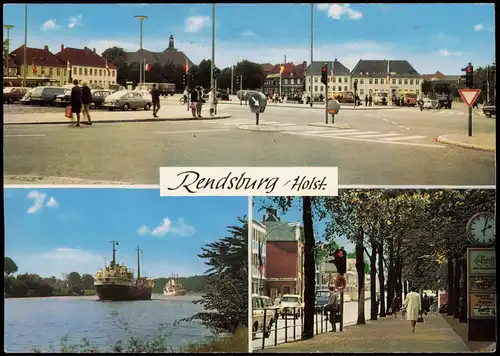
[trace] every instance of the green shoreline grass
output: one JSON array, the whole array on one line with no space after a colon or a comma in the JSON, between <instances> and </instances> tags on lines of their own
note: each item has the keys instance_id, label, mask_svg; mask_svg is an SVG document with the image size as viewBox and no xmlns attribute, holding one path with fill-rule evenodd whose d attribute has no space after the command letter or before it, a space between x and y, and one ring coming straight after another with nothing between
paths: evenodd
<instances>
[{"instance_id":1,"label":"green shoreline grass","mask_svg":"<svg viewBox=\"0 0 500 356\"><path fill-rule=\"evenodd\" d=\"M107 350L103 350L90 342L87 338L83 338L81 343L77 344L68 344L68 336L61 338L58 351L52 343L49 348L49 352L58 353L168 353L166 352L187 353L216 352L248 352L248 329L242 328L232 335L222 336L221 335L208 337L204 340L195 342L189 342L182 347L176 349L169 345L167 340L168 336L159 332L152 341L146 342L135 337L131 337L127 342L119 341L114 346ZM34 347L33 353L45 353L41 349Z\"/></svg>"}]
</instances>

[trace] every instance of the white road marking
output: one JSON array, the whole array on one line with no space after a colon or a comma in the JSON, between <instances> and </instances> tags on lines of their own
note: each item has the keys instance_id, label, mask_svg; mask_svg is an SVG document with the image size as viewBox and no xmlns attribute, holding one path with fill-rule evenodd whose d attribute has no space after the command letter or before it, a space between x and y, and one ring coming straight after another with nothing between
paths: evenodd
<instances>
[{"instance_id":1,"label":"white road marking","mask_svg":"<svg viewBox=\"0 0 500 356\"><path fill-rule=\"evenodd\" d=\"M8 135L4 135L4 137L43 137L47 135L45 134L13 134L11 135L7 134Z\"/></svg>"},{"instance_id":2,"label":"white road marking","mask_svg":"<svg viewBox=\"0 0 500 356\"><path fill-rule=\"evenodd\" d=\"M352 136L350 137L361 138L375 138L395 136L401 136L401 134L395 133L392 133L388 134L379 134L369 135L363 134L365 135L358 135Z\"/></svg>"},{"instance_id":3,"label":"white road marking","mask_svg":"<svg viewBox=\"0 0 500 356\"><path fill-rule=\"evenodd\" d=\"M215 132L222 132L231 131L228 129L214 129L212 130L199 130L181 131L174 131L160 132L156 132L156 134L175 134L194 133Z\"/></svg>"},{"instance_id":4,"label":"white road marking","mask_svg":"<svg viewBox=\"0 0 500 356\"><path fill-rule=\"evenodd\" d=\"M388 141L390 139L383 140L365 139L350 137L328 137L331 138L343 140L346 140L361 141L377 143L392 144L400 145L413 146L419 147L438 148L446 148L446 146L442 145L428 144L408 143L404 142L400 142ZM318 137L324 137L322 136L315 136Z\"/></svg>"},{"instance_id":5,"label":"white road marking","mask_svg":"<svg viewBox=\"0 0 500 356\"><path fill-rule=\"evenodd\" d=\"M342 132L336 133L332 133L324 136L332 137L337 136L348 136L355 137L363 135L375 134L379 134L379 132L371 131L367 131L369 132L352 132L348 133Z\"/></svg>"},{"instance_id":6,"label":"white road marking","mask_svg":"<svg viewBox=\"0 0 500 356\"><path fill-rule=\"evenodd\" d=\"M387 119L383 119L383 121L388 122L390 121Z\"/></svg>"},{"instance_id":7,"label":"white road marking","mask_svg":"<svg viewBox=\"0 0 500 356\"><path fill-rule=\"evenodd\" d=\"M392 124L397 125L397 123L396 122L392 122Z\"/></svg>"},{"instance_id":8,"label":"white road marking","mask_svg":"<svg viewBox=\"0 0 500 356\"><path fill-rule=\"evenodd\" d=\"M329 131L324 130L320 131L312 130L314 131L307 131L304 133L313 134L343 134L345 133L350 134L359 133L359 130L355 130L347 130L335 131L327 130Z\"/></svg>"},{"instance_id":9,"label":"white road marking","mask_svg":"<svg viewBox=\"0 0 500 356\"><path fill-rule=\"evenodd\" d=\"M391 138L387 138L383 139L386 141L400 141L404 140L421 139L427 137L425 136L403 136L401 137Z\"/></svg>"}]
</instances>

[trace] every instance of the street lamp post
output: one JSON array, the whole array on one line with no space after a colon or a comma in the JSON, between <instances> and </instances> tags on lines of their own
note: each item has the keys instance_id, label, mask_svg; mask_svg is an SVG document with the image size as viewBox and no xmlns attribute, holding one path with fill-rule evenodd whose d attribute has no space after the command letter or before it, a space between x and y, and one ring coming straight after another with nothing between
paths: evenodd
<instances>
[{"instance_id":1,"label":"street lamp post","mask_svg":"<svg viewBox=\"0 0 500 356\"><path fill-rule=\"evenodd\" d=\"M210 83L211 89L215 90L214 85L214 78L215 58L215 4L216 3L212 4L212 43L211 47L212 51L211 64L211 79ZM214 94L215 96L215 91Z\"/></svg>"},{"instance_id":2,"label":"street lamp post","mask_svg":"<svg viewBox=\"0 0 500 356\"><path fill-rule=\"evenodd\" d=\"M137 18L140 22L140 59L139 63L140 75L139 87L141 87L142 86L144 70L143 46L143 21L148 18L147 17L147 16L142 15L138 15L134 17Z\"/></svg>"},{"instance_id":3,"label":"street lamp post","mask_svg":"<svg viewBox=\"0 0 500 356\"><path fill-rule=\"evenodd\" d=\"M15 27L12 25L4 25L4 26L7 30L7 49L6 47L7 54L6 59L5 57L7 72L7 77L9 77L9 61L10 43L10 30Z\"/></svg>"},{"instance_id":4,"label":"street lamp post","mask_svg":"<svg viewBox=\"0 0 500 356\"><path fill-rule=\"evenodd\" d=\"M28 4L25 4L25 30L24 43L23 54L24 58L23 63L24 68L23 79L23 87L26 87L27 77L27 68L28 70L27 63L27 43L28 23Z\"/></svg>"},{"instance_id":5,"label":"street lamp post","mask_svg":"<svg viewBox=\"0 0 500 356\"><path fill-rule=\"evenodd\" d=\"M312 71L313 67L313 50L314 30L314 22L313 24L314 16L313 18L314 10L314 4L311 4L310 24L311 28L310 30L311 40L311 47L310 52L311 62L309 67L310 69L309 78L310 76L310 107L314 106L313 105L313 76Z\"/></svg>"}]
</instances>

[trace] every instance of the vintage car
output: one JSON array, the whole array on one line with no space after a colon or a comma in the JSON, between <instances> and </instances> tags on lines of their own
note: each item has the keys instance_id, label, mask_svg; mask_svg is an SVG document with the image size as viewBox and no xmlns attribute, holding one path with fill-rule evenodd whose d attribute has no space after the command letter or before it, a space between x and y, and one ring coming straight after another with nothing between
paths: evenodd
<instances>
[{"instance_id":1,"label":"vintage car","mask_svg":"<svg viewBox=\"0 0 500 356\"><path fill-rule=\"evenodd\" d=\"M109 95L104 99L103 106L109 110L122 109L120 110L126 111L130 109L135 110L140 109L149 110L152 106L151 96L147 97L143 93L134 91L119 91Z\"/></svg>"},{"instance_id":2,"label":"vintage car","mask_svg":"<svg viewBox=\"0 0 500 356\"><path fill-rule=\"evenodd\" d=\"M254 340L256 335L259 331L263 333L264 338L268 338L270 336L270 332L271 328L275 321L275 309L272 305L270 298L265 296L261 296L257 294L252 294L252 337ZM264 310L266 314L265 323L266 327L264 329Z\"/></svg>"},{"instance_id":3,"label":"vintage car","mask_svg":"<svg viewBox=\"0 0 500 356\"><path fill-rule=\"evenodd\" d=\"M3 89L3 102L9 104L20 101L30 89L31 88L15 87L8 87Z\"/></svg>"},{"instance_id":4,"label":"vintage car","mask_svg":"<svg viewBox=\"0 0 500 356\"><path fill-rule=\"evenodd\" d=\"M496 105L484 105L482 109L486 117L490 118L493 116L497 117L496 116Z\"/></svg>"},{"instance_id":5,"label":"vintage car","mask_svg":"<svg viewBox=\"0 0 500 356\"><path fill-rule=\"evenodd\" d=\"M304 306L301 295L286 294L282 296L280 306L280 310L279 312L282 318L283 319L289 315L292 315L297 320L301 314L301 310Z\"/></svg>"},{"instance_id":6,"label":"vintage car","mask_svg":"<svg viewBox=\"0 0 500 356\"><path fill-rule=\"evenodd\" d=\"M30 104L45 105L55 105L56 103L55 101L58 95L65 93L67 89L60 87L55 87L42 86L34 88L31 93Z\"/></svg>"}]
</instances>

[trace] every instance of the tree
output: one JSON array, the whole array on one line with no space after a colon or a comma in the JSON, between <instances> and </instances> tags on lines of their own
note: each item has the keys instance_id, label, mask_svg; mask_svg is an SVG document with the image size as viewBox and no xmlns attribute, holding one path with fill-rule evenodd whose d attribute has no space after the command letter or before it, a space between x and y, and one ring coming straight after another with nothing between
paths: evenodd
<instances>
[{"instance_id":1,"label":"tree","mask_svg":"<svg viewBox=\"0 0 500 356\"><path fill-rule=\"evenodd\" d=\"M234 78L241 75L243 76L243 89L258 89L262 88L265 78L265 74L260 64L252 62L247 60L243 60L236 65L234 73Z\"/></svg>"},{"instance_id":2,"label":"tree","mask_svg":"<svg viewBox=\"0 0 500 356\"><path fill-rule=\"evenodd\" d=\"M220 74L217 80L217 84L218 88L223 89L227 89L228 91L231 89L231 85L232 71L231 67L227 67L227 68L222 69ZM233 89L235 85L235 83L234 82L233 85Z\"/></svg>"},{"instance_id":3,"label":"tree","mask_svg":"<svg viewBox=\"0 0 500 356\"><path fill-rule=\"evenodd\" d=\"M4 257L4 275L10 275L15 273L18 271L18 267L14 261L10 258L8 257Z\"/></svg>"},{"instance_id":4,"label":"tree","mask_svg":"<svg viewBox=\"0 0 500 356\"><path fill-rule=\"evenodd\" d=\"M81 284L83 289L86 290L93 290L94 288L94 279L92 275L88 274L83 274L81 277Z\"/></svg>"},{"instance_id":5,"label":"tree","mask_svg":"<svg viewBox=\"0 0 500 356\"><path fill-rule=\"evenodd\" d=\"M115 46L105 50L101 56L105 58L110 62L117 67L117 82L124 86L129 79L130 72L130 68L127 61L127 55L123 48Z\"/></svg>"},{"instance_id":6,"label":"tree","mask_svg":"<svg viewBox=\"0 0 500 356\"><path fill-rule=\"evenodd\" d=\"M81 275L77 272L70 272L67 277L67 283L69 288L71 289L74 287L80 287L81 289L82 283L82 279Z\"/></svg>"},{"instance_id":7,"label":"tree","mask_svg":"<svg viewBox=\"0 0 500 356\"><path fill-rule=\"evenodd\" d=\"M241 226L228 226L227 230L230 236L224 237L215 242L205 245L198 256L206 260L205 264L210 266L205 273L208 277L206 288L206 292L201 299L192 303L203 305L205 311L183 320L188 321L196 320L214 331L234 333L240 328L246 328L248 324L248 271L247 264L240 262L247 259L248 243L248 223L243 219L237 218Z\"/></svg>"},{"instance_id":8,"label":"tree","mask_svg":"<svg viewBox=\"0 0 500 356\"><path fill-rule=\"evenodd\" d=\"M154 63L151 67L149 71L145 71L145 82L150 83L160 83L163 81L162 74L162 68L160 64L158 63Z\"/></svg>"},{"instance_id":9,"label":"tree","mask_svg":"<svg viewBox=\"0 0 500 356\"><path fill-rule=\"evenodd\" d=\"M210 87L211 79L211 60L202 60L198 66L197 77L197 81L198 85L200 85L205 88L209 88Z\"/></svg>"}]
</instances>

